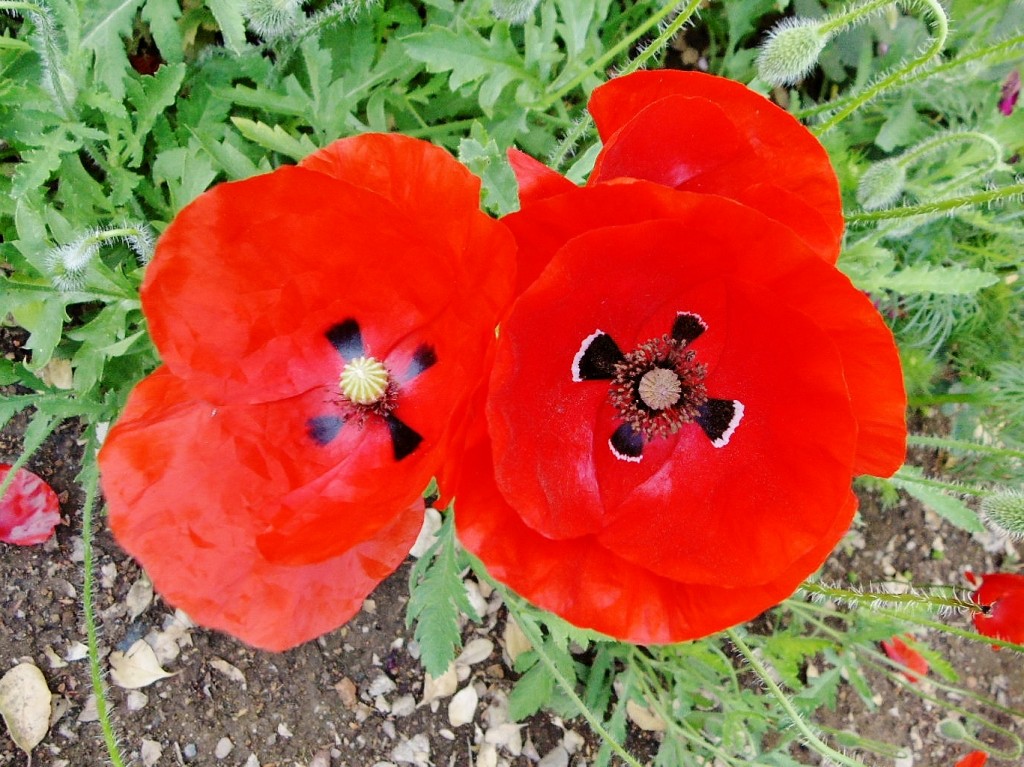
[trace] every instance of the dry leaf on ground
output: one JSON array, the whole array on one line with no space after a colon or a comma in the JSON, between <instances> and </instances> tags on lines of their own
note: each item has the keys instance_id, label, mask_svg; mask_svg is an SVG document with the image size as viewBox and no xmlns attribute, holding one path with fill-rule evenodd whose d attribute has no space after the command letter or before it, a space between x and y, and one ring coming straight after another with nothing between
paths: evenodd
<instances>
[{"instance_id":1,"label":"dry leaf on ground","mask_svg":"<svg viewBox=\"0 0 1024 767\"><path fill-rule=\"evenodd\" d=\"M30 663L22 663L8 671L0 680L0 711L9 733L16 745L28 755L41 742L49 728L51 713L51 693L41 672L36 666Z\"/></svg>"},{"instance_id":2,"label":"dry leaf on ground","mask_svg":"<svg viewBox=\"0 0 1024 767\"><path fill-rule=\"evenodd\" d=\"M111 652L109 659L111 670L111 678L115 685L128 689L135 689L147 686L159 680L174 675L161 668L153 650L145 641L140 639L133 644L127 652Z\"/></svg>"}]
</instances>

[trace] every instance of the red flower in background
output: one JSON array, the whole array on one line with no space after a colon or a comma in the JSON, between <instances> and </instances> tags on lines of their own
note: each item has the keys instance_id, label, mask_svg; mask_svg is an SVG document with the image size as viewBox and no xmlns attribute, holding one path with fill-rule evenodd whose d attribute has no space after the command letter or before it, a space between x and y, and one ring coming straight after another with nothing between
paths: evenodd
<instances>
[{"instance_id":1,"label":"red flower in background","mask_svg":"<svg viewBox=\"0 0 1024 767\"><path fill-rule=\"evenodd\" d=\"M908 681L915 683L928 673L929 665L923 656L911 647L898 636L894 636L890 640L881 642L881 647L890 659L906 667L904 675Z\"/></svg>"},{"instance_id":2,"label":"red flower in background","mask_svg":"<svg viewBox=\"0 0 1024 767\"><path fill-rule=\"evenodd\" d=\"M479 182L447 153L420 141L392 135L368 135L336 142L294 167L212 189L183 210L162 235L142 289L143 307L164 365L137 387L100 453L103 486L116 539L141 562L164 597L203 624L230 632L252 645L274 650L286 649L341 625L358 610L366 594L404 559L422 523L421 494L432 475L450 473L449 446L461 444L462 412L483 378L495 326L511 297L514 245L505 229L479 211Z\"/></svg>"},{"instance_id":3,"label":"red flower in background","mask_svg":"<svg viewBox=\"0 0 1024 767\"><path fill-rule=\"evenodd\" d=\"M989 756L986 752L980 751L973 751L957 762L955 767L984 767L987 763Z\"/></svg>"},{"instance_id":4,"label":"red flower in background","mask_svg":"<svg viewBox=\"0 0 1024 767\"><path fill-rule=\"evenodd\" d=\"M980 586L972 595L973 602L985 608L983 612L974 613L973 622L977 631L986 636L1024 645L1024 576L1015 574L1003 573L982 574L980 577L968 572L966 577L976 586L980 581Z\"/></svg>"},{"instance_id":5,"label":"red flower in background","mask_svg":"<svg viewBox=\"0 0 1024 767\"><path fill-rule=\"evenodd\" d=\"M58 497L51 487L42 479L26 469L18 469L0 501L0 541L20 545L32 545L44 542L53 535L55 527L61 522ZM9 464L0 464L0 484L6 479L13 467Z\"/></svg>"},{"instance_id":6,"label":"red flower in background","mask_svg":"<svg viewBox=\"0 0 1024 767\"><path fill-rule=\"evenodd\" d=\"M721 195L741 203L790 228L808 246L832 264L837 261L844 226L838 182L824 148L811 133L790 114L739 83L703 73L664 70L639 72L615 79L595 89L588 105L603 144L588 182L589 186L624 178L642 179L682 191ZM570 191L575 185L524 153L512 150L509 156L520 183L520 197L523 207L549 196ZM524 290L547 262L528 250L520 256L519 286Z\"/></svg>"},{"instance_id":7,"label":"red flower in background","mask_svg":"<svg viewBox=\"0 0 1024 767\"><path fill-rule=\"evenodd\" d=\"M575 624L638 643L665 643L699 637L751 618L787 596L820 565L848 527L857 504L849 483L855 473L891 474L901 465L905 450L904 391L895 343L869 300L789 226L723 196L676 191L645 181L607 183L530 198L508 221L527 261L547 265L514 306L499 339L487 406L491 453L481 435L458 493L456 520L461 538L495 576L529 599Z\"/></svg>"}]
</instances>

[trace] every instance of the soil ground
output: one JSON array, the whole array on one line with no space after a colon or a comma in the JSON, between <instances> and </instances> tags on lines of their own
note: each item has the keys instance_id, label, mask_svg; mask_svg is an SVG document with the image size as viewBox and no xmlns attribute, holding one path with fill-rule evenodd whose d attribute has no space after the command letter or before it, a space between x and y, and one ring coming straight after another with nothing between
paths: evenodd
<instances>
[{"instance_id":1,"label":"soil ground","mask_svg":"<svg viewBox=\"0 0 1024 767\"><path fill-rule=\"evenodd\" d=\"M156 648L162 667L174 675L133 691L110 684L110 698L123 751L133 764L162 766L289 767L385 767L392 765L584 767L591 764L598 744L581 719L568 723L540 714L518 728L507 725L507 699L512 677L503 643L504 610L492 597L485 624L467 627L466 638L477 654L458 666L454 688L475 687L478 700L470 722L454 727L449 718L450 695L423 705L425 680L410 633L404 626L407 565L380 586L354 621L321 639L280 655L251 650L229 637L193 626L157 597L147 603L142 573L105 531L100 514L96 539L96 606L102 631L102 652L124 651L142 637ZM0 673L25 659L40 667L54 696L55 712L48 735L32 754L35 767L89 767L108 763L94 709L83 645L81 494L74 481L81 452L74 423L58 429L29 463L60 495L65 522L49 542L31 548L0 544ZM856 572L864 582L907 577L915 583L963 583L963 571L991 572L1016 556L1005 542L960 533L911 501L885 511L873 497L864 496L858 524L826 565L826 578L839 581ZM851 688L843 686L837 709L821 723L907 748L897 767L952 767L971 747L945 739L936 731L948 712L877 674L872 681L877 707L870 712ZM946 658L968 689L992 696L1009 707L1024 708L1024 675L1019 656L931 632L921 638ZM0 433L0 462L15 459L28 415L22 413ZM27 764L25 755L0 731L0 766ZM2 330L4 353L18 356L21 336ZM998 724L1020 733L1021 719L988 712ZM655 743L638 735L633 743L641 756L649 755ZM934 470L940 454L919 453L918 462ZM945 694L924 682L921 689L944 698ZM967 628L966 619L955 615L948 621ZM817 764L819 759L807 751L806 764Z\"/></svg>"}]
</instances>

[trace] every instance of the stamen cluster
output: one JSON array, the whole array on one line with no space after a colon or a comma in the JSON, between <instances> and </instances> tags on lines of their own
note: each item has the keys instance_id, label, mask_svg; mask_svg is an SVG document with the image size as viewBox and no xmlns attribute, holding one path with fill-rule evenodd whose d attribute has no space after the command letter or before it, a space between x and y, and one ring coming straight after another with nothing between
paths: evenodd
<instances>
[{"instance_id":1,"label":"stamen cluster","mask_svg":"<svg viewBox=\"0 0 1024 767\"><path fill-rule=\"evenodd\" d=\"M674 434L685 424L695 422L701 406L708 400L704 379L707 371L706 365L695 361L695 352L684 350L684 344L667 335L644 342L615 365L615 374L610 387L610 400L618 410L622 419L647 438L664 437ZM648 375L657 370L663 370L670 374L656 373Z\"/></svg>"}]
</instances>

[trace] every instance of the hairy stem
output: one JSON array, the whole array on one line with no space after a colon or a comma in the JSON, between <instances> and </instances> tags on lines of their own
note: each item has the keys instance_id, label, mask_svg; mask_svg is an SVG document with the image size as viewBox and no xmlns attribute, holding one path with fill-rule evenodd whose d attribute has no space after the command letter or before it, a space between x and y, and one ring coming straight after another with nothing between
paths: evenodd
<instances>
[{"instance_id":1,"label":"hairy stem","mask_svg":"<svg viewBox=\"0 0 1024 767\"><path fill-rule=\"evenodd\" d=\"M982 612L981 607L969 599L953 595L944 596L935 594L911 593L867 592L828 586L817 583L804 582L799 589L809 594L858 606L876 607L880 604L899 606L920 606L934 608L937 612L952 608L959 611Z\"/></svg>"},{"instance_id":2,"label":"hairy stem","mask_svg":"<svg viewBox=\"0 0 1024 767\"><path fill-rule=\"evenodd\" d=\"M846 767L866 767L862 763L849 757L834 749L820 739L815 731L802 717L788 697L773 679L767 668L750 649L734 629L727 629L725 633L775 699L794 725L800 732L808 745L824 757Z\"/></svg>"},{"instance_id":3,"label":"hairy stem","mask_svg":"<svg viewBox=\"0 0 1024 767\"><path fill-rule=\"evenodd\" d=\"M104 741L111 763L115 767L125 767L111 721L98 651L98 636L93 603L94 581L94 560L92 544L93 516L98 490L98 467L95 456L97 447L94 441L94 436L91 432L86 447L86 459L80 480L85 490L85 499L83 507L83 528L82 532L84 577L83 584L83 609L86 628L89 666L91 682L96 701L97 713Z\"/></svg>"},{"instance_id":4,"label":"hairy stem","mask_svg":"<svg viewBox=\"0 0 1024 767\"><path fill-rule=\"evenodd\" d=\"M607 730L599 719L586 705L576 692L574 686L561 672L553 660L544 649L541 634L517 603L517 598L502 585L497 584L507 608L541 660L562 690L573 703L595 733L604 740L615 753L631 767L644 767L641 763L628 753L625 749Z\"/></svg>"},{"instance_id":5,"label":"hairy stem","mask_svg":"<svg viewBox=\"0 0 1024 767\"><path fill-rule=\"evenodd\" d=\"M938 0L916 0L925 6L933 21L932 43L920 55L852 97L850 102L840 108L825 122L813 129L814 133L819 136L826 133L848 117L859 108L877 97L885 91L903 82L914 72L925 66L934 58L939 55L945 46L949 30L948 18Z\"/></svg>"},{"instance_id":6,"label":"hairy stem","mask_svg":"<svg viewBox=\"0 0 1024 767\"><path fill-rule=\"evenodd\" d=\"M1024 195L1024 183L1018 183L974 193L916 205L899 207L869 212L853 213L846 216L847 223L860 223L883 220L906 218L921 215L952 212L959 208L1010 199Z\"/></svg>"},{"instance_id":7,"label":"hairy stem","mask_svg":"<svg viewBox=\"0 0 1024 767\"><path fill-rule=\"evenodd\" d=\"M1024 451L1017 450L967 441L920 435L908 435L908 444L926 447L935 447L952 451L976 452L982 454L994 455L1011 458L1024 459Z\"/></svg>"}]
</instances>

